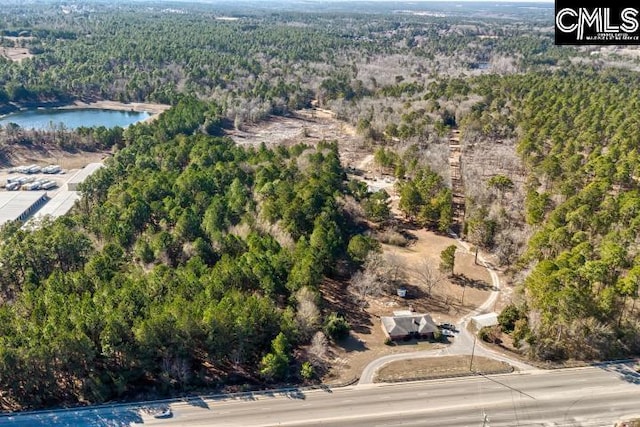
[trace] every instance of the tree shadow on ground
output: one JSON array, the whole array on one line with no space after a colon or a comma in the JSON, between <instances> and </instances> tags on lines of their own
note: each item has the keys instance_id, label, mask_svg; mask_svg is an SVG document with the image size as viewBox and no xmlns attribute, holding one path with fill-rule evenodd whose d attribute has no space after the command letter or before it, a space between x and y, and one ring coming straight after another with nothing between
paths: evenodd
<instances>
[{"instance_id":1,"label":"tree shadow on ground","mask_svg":"<svg viewBox=\"0 0 640 427\"><path fill-rule=\"evenodd\" d=\"M327 278L325 279L321 288L321 292L323 299L326 304L326 312L335 312L344 317L349 323L353 331L357 333L369 333L373 324L368 313L360 306L356 303L347 289L347 284L341 281Z\"/></svg>"},{"instance_id":2,"label":"tree shadow on ground","mask_svg":"<svg viewBox=\"0 0 640 427\"><path fill-rule=\"evenodd\" d=\"M349 353L352 352L359 352L364 351L368 349L365 342L362 341L355 337L351 333L345 338L335 343Z\"/></svg>"},{"instance_id":3,"label":"tree shadow on ground","mask_svg":"<svg viewBox=\"0 0 640 427\"><path fill-rule=\"evenodd\" d=\"M159 407L150 407L146 408L138 406L114 406L110 407L79 408L73 409L61 410L54 412L44 411L36 413L23 413L14 415L0 416L0 424L4 425L21 426L47 427L50 426L79 426L84 425L118 427L130 426L134 423L144 423L141 412L154 413L159 411Z\"/></svg>"},{"instance_id":4,"label":"tree shadow on ground","mask_svg":"<svg viewBox=\"0 0 640 427\"><path fill-rule=\"evenodd\" d=\"M206 402L199 396L194 396L196 397L189 397L184 401L188 404L195 407L199 407L205 409L210 409L210 408Z\"/></svg>"},{"instance_id":5,"label":"tree shadow on ground","mask_svg":"<svg viewBox=\"0 0 640 427\"><path fill-rule=\"evenodd\" d=\"M422 343L437 344L449 344L452 342L446 337L441 337L440 339L430 338L422 338L418 339L414 338L403 340L399 340L393 341L393 345L398 346L416 346Z\"/></svg>"},{"instance_id":6,"label":"tree shadow on ground","mask_svg":"<svg viewBox=\"0 0 640 427\"><path fill-rule=\"evenodd\" d=\"M399 300L405 302L409 304L414 300L420 300L431 296L420 287L415 285L410 284L405 281L403 281L394 286L394 293L397 294L397 290L403 289L405 292L405 297L398 296Z\"/></svg>"},{"instance_id":7,"label":"tree shadow on ground","mask_svg":"<svg viewBox=\"0 0 640 427\"><path fill-rule=\"evenodd\" d=\"M603 363L594 363L593 365L605 371L610 372L617 374L623 381L638 385L640 385L640 373L633 367L637 365L636 362L629 363L609 362L605 362Z\"/></svg>"},{"instance_id":8,"label":"tree shadow on ground","mask_svg":"<svg viewBox=\"0 0 640 427\"><path fill-rule=\"evenodd\" d=\"M425 228L408 219L400 218L393 218L395 220L389 221L389 225L397 232L401 234L410 242L409 244L418 240L417 237L410 231L417 231L422 230Z\"/></svg>"},{"instance_id":9,"label":"tree shadow on ground","mask_svg":"<svg viewBox=\"0 0 640 427\"><path fill-rule=\"evenodd\" d=\"M295 389L290 389L284 390L281 392L277 394L279 394L286 397L290 399L295 399L304 400L307 398L306 397L302 390L301 390L297 388L293 388Z\"/></svg>"},{"instance_id":10,"label":"tree shadow on ground","mask_svg":"<svg viewBox=\"0 0 640 427\"><path fill-rule=\"evenodd\" d=\"M253 401L257 400L260 396L273 398L281 396L291 399L297 399L302 400L306 399L304 392L298 388L288 388L284 389L276 389L242 393L243 394L237 395L232 395L222 396L223 398L227 398L238 399L246 401Z\"/></svg>"},{"instance_id":11,"label":"tree shadow on ground","mask_svg":"<svg viewBox=\"0 0 640 427\"><path fill-rule=\"evenodd\" d=\"M11 166L12 164L10 157L5 147L1 148L0 149L0 166Z\"/></svg>"},{"instance_id":12,"label":"tree shadow on ground","mask_svg":"<svg viewBox=\"0 0 640 427\"><path fill-rule=\"evenodd\" d=\"M317 388L328 393L333 393L332 389L327 385L325 384L321 384L317 386Z\"/></svg>"},{"instance_id":13,"label":"tree shadow on ground","mask_svg":"<svg viewBox=\"0 0 640 427\"><path fill-rule=\"evenodd\" d=\"M494 286L485 282L486 281L472 279L468 278L465 274L454 274L450 279L452 283L464 287L468 287L485 291L493 291L498 290Z\"/></svg>"},{"instance_id":14,"label":"tree shadow on ground","mask_svg":"<svg viewBox=\"0 0 640 427\"><path fill-rule=\"evenodd\" d=\"M464 309L459 300L452 297L444 298L440 295L426 292L422 287L408 284L401 286L407 291L405 297L394 297L399 306L406 305L408 306L410 310L421 313L426 313L439 312L443 313L451 311L457 312Z\"/></svg>"},{"instance_id":15,"label":"tree shadow on ground","mask_svg":"<svg viewBox=\"0 0 640 427\"><path fill-rule=\"evenodd\" d=\"M253 401L257 400L253 392L247 392L239 395L238 398L241 400L249 401ZM267 391L263 394L269 395L269 391Z\"/></svg>"}]
</instances>

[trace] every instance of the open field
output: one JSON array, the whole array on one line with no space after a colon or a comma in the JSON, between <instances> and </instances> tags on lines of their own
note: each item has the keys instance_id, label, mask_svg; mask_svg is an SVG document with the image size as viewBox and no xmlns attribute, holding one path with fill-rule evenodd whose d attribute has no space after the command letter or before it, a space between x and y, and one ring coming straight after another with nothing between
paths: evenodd
<instances>
[{"instance_id":1,"label":"open field","mask_svg":"<svg viewBox=\"0 0 640 427\"><path fill-rule=\"evenodd\" d=\"M111 154L105 151L97 151L93 152L81 151L68 151L55 147L47 147L33 146L29 147L21 146L11 146L10 149L0 150L0 182L4 183L8 173L6 169L17 166L35 164L42 166L46 166L52 164L60 165L67 173L71 173L75 170L80 169L90 163L102 161Z\"/></svg>"},{"instance_id":2,"label":"open field","mask_svg":"<svg viewBox=\"0 0 640 427\"><path fill-rule=\"evenodd\" d=\"M10 60L15 62L19 62L24 59L33 57L34 55L29 53L29 50L26 48L4 47L0 47L0 55Z\"/></svg>"},{"instance_id":3,"label":"open field","mask_svg":"<svg viewBox=\"0 0 640 427\"><path fill-rule=\"evenodd\" d=\"M336 140L339 146L341 161L344 167L355 167L371 153L371 148L366 146L361 136L357 135L354 128L348 124L335 119L331 113L320 109L309 109L298 111L291 117L274 116L262 123L246 126L241 129L226 132L238 145L258 145L264 142L269 147L280 145L292 145L300 143L315 145L322 140L331 141Z\"/></svg>"},{"instance_id":4,"label":"open field","mask_svg":"<svg viewBox=\"0 0 640 427\"><path fill-rule=\"evenodd\" d=\"M392 362L381 368L376 377L375 382L395 382L399 381L428 379L453 376L470 375L474 373L491 374L512 372L513 368L507 363L477 356L473 358L472 370L470 370L471 356L463 355L465 356L452 356L414 359Z\"/></svg>"}]
</instances>

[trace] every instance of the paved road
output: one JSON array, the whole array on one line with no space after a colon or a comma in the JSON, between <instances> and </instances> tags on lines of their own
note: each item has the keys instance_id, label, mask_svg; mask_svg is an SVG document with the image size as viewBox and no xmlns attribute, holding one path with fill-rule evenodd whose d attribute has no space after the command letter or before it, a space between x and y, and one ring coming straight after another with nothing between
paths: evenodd
<instances>
[{"instance_id":1,"label":"paved road","mask_svg":"<svg viewBox=\"0 0 640 427\"><path fill-rule=\"evenodd\" d=\"M236 396L221 396L171 404L173 418L161 420L155 419L135 405L112 408L94 408L84 411L60 411L54 414L38 415L27 414L10 418L0 416L0 426L113 426L136 425L251 427L280 425L285 426L446 426L451 427L482 426L485 413L490 426L612 426L614 421L624 416L640 415L640 376L625 364L612 364L597 367L550 371L539 371L487 377L474 377L410 383L358 386L329 390L298 391L247 394ZM152 405L156 411L167 405Z\"/></svg>"},{"instance_id":2,"label":"paved road","mask_svg":"<svg viewBox=\"0 0 640 427\"><path fill-rule=\"evenodd\" d=\"M531 371L537 368L485 347L479 341L474 343L474 336L466 329L471 317L479 314L488 312L495 303L500 294L500 281L498 276L490 265L480 254L478 258L479 263L485 267L490 275L494 289L483 304L459 320L457 326L459 332L456 337L451 339L452 344L443 349L401 353L381 357L369 363L364 369L357 384L362 385L373 383L377 371L388 363L396 361L420 358L438 357L456 355L472 355L483 356L508 363L522 371ZM459 245L468 251L470 247L467 243L453 235Z\"/></svg>"},{"instance_id":3,"label":"paved road","mask_svg":"<svg viewBox=\"0 0 640 427\"><path fill-rule=\"evenodd\" d=\"M640 412L640 377L624 365L612 365L608 367L495 376L489 378L477 377L462 379L387 385L361 386L335 390L331 392L315 391L293 396L263 396L250 401L223 400L210 403L210 409L195 408L184 405L174 406L175 420L154 421L149 425L218 426L269 426L273 425L294 426L408 426L480 426L485 413L491 426L571 425L575 426L610 425L621 416Z\"/></svg>"}]
</instances>

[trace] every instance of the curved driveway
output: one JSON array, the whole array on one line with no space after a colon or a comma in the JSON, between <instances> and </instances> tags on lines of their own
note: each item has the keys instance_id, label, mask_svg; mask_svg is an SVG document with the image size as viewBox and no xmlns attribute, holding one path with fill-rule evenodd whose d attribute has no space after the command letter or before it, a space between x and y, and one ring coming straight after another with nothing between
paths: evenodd
<instances>
[{"instance_id":1,"label":"curved driveway","mask_svg":"<svg viewBox=\"0 0 640 427\"><path fill-rule=\"evenodd\" d=\"M494 289L483 304L459 320L457 326L460 332L456 336L450 346L442 349L403 353L384 356L369 363L364 369L360 377L358 385L372 384L377 371L385 365L391 362L410 359L447 356L454 355L468 355L472 354L506 362L522 371L531 371L537 368L487 348L477 340L474 345L475 337L467 329L467 325L471 317L487 312L496 302L500 292L500 281L498 275L480 254L478 258L479 263L485 267L490 275ZM469 245L456 236L452 235L460 246L466 250L470 249Z\"/></svg>"}]
</instances>

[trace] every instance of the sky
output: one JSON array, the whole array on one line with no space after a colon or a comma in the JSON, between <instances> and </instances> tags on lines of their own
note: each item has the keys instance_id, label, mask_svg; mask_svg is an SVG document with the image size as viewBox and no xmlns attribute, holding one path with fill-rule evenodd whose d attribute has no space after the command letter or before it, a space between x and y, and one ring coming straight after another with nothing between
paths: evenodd
<instances>
[{"instance_id":1,"label":"sky","mask_svg":"<svg viewBox=\"0 0 640 427\"><path fill-rule=\"evenodd\" d=\"M255 2L274 3L274 2L281 3L300 3L305 2L328 3L361 2L401 3L463 3L467 2L480 3L498 3L502 4L525 3L538 3L553 4L555 0L472 0L455 0L451 1L443 0L402 0L398 1L390 0L251 0ZM216 3L218 0L196 0L197 1L203 3ZM195 0L170 0L172 1L183 2L191 2Z\"/></svg>"}]
</instances>

